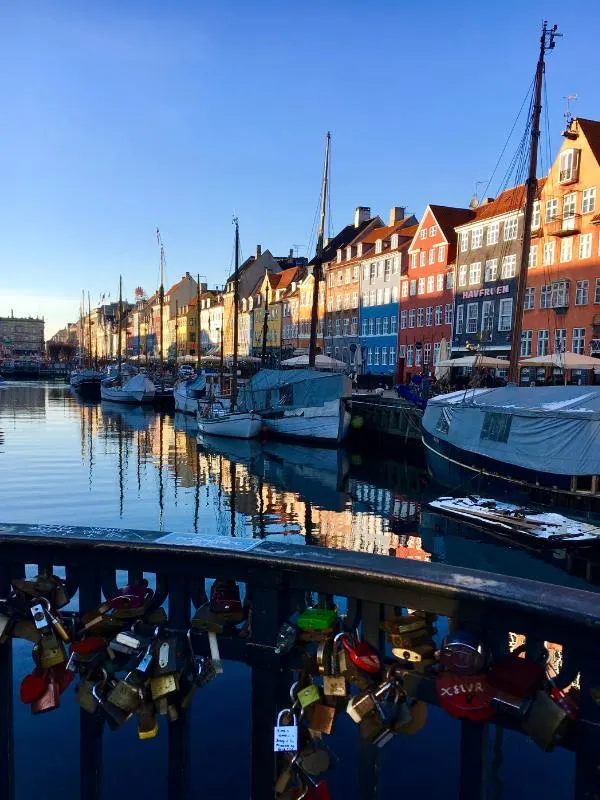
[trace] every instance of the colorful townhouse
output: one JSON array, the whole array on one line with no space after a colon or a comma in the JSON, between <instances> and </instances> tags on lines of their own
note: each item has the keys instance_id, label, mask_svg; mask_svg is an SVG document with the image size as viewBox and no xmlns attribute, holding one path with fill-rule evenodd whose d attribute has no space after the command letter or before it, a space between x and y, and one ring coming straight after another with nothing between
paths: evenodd
<instances>
[{"instance_id":1,"label":"colorful townhouse","mask_svg":"<svg viewBox=\"0 0 600 800\"><path fill-rule=\"evenodd\" d=\"M417 221L414 216L406 217L404 207L391 207L388 225L373 229L361 239L360 248L363 254L358 263L360 283L360 307L359 318L360 340L359 360L362 367L362 374L384 376L386 385L393 385L396 379L400 277L403 258L415 232Z\"/></svg>"},{"instance_id":2,"label":"colorful townhouse","mask_svg":"<svg viewBox=\"0 0 600 800\"><path fill-rule=\"evenodd\" d=\"M563 134L564 140L542 188L540 200L534 208L531 246L520 350L522 356L543 355L567 350L586 355L600 355L600 216L597 195L600 184L600 122L576 118L570 120Z\"/></svg>"},{"instance_id":3,"label":"colorful townhouse","mask_svg":"<svg viewBox=\"0 0 600 800\"><path fill-rule=\"evenodd\" d=\"M252 356L262 358L263 342L266 333L266 355L270 364L279 363L282 357L282 310L283 300L291 289L295 287L304 268L293 266L274 274L267 272L257 286L254 293ZM266 318L266 332L265 330L265 316Z\"/></svg>"},{"instance_id":4,"label":"colorful townhouse","mask_svg":"<svg viewBox=\"0 0 600 800\"><path fill-rule=\"evenodd\" d=\"M359 345L360 273L360 264L363 257L363 247L362 242L365 236L375 229L384 226L380 217L371 217L370 207L356 207L354 224L346 226L328 244L323 255L323 263L325 283L325 332L324 339L326 355L356 366L356 352Z\"/></svg>"},{"instance_id":5,"label":"colorful townhouse","mask_svg":"<svg viewBox=\"0 0 600 800\"><path fill-rule=\"evenodd\" d=\"M438 360L442 339L450 346L452 332L454 292L453 287L456 252L456 238L455 227L470 220L473 216L473 210L437 205L429 205L415 230L414 235L407 249L407 257L402 265L400 280L400 316L398 336L399 369L398 380L404 380L408 373L430 372Z\"/></svg>"}]
</instances>

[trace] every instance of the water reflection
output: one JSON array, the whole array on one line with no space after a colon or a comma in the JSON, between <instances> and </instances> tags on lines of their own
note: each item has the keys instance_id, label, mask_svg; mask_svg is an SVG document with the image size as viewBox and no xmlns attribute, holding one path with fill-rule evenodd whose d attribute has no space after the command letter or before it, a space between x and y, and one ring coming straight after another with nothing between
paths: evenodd
<instances>
[{"instance_id":1,"label":"water reflection","mask_svg":"<svg viewBox=\"0 0 600 800\"><path fill-rule=\"evenodd\" d=\"M3 517L6 521L101 525L262 538L287 536L301 542L423 560L432 560L581 586L597 581L589 554L575 555L562 551L535 552L495 541L491 535L428 512L424 504L436 494L421 465L402 459L343 449L328 449L276 442L239 441L205 437L198 443L195 419L179 414L172 418L141 407L129 407L111 403L82 403L64 386L11 384L0 387L0 469L3 489Z\"/></svg>"}]
</instances>

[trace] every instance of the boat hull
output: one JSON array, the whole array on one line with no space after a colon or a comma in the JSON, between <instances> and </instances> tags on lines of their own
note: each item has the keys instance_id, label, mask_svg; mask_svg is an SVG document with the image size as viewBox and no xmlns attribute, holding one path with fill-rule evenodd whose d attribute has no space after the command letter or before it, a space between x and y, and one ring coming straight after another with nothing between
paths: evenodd
<instances>
[{"instance_id":1,"label":"boat hull","mask_svg":"<svg viewBox=\"0 0 600 800\"><path fill-rule=\"evenodd\" d=\"M218 436L227 438L250 439L258 436L262 428L262 419L257 413L240 413L226 414L216 417L205 417L201 415L198 416L198 429L201 434L212 436Z\"/></svg>"},{"instance_id":2,"label":"boat hull","mask_svg":"<svg viewBox=\"0 0 600 800\"><path fill-rule=\"evenodd\" d=\"M277 413L267 412L263 417L264 423L268 433L278 437L334 444L342 442L348 431L351 418L351 414L344 399L328 402L322 407L309 407L290 410Z\"/></svg>"},{"instance_id":3,"label":"boat hull","mask_svg":"<svg viewBox=\"0 0 600 800\"><path fill-rule=\"evenodd\" d=\"M119 387L110 387L101 385L101 399L112 402L128 404L135 404L152 403L156 392L147 390L143 391L126 391Z\"/></svg>"},{"instance_id":4,"label":"boat hull","mask_svg":"<svg viewBox=\"0 0 600 800\"><path fill-rule=\"evenodd\" d=\"M200 402L199 398L189 396L176 385L173 392L175 406L175 410L187 414L197 414L199 408Z\"/></svg>"}]
</instances>

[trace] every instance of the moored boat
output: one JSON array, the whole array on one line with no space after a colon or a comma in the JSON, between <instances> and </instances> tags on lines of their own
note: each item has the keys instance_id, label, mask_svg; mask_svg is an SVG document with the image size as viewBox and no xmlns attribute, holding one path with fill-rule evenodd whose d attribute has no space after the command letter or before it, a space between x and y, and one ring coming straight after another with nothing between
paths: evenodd
<instances>
[{"instance_id":1,"label":"moored boat","mask_svg":"<svg viewBox=\"0 0 600 800\"><path fill-rule=\"evenodd\" d=\"M101 395L100 390L101 382L106 376L98 370L91 369L79 369L72 372L70 378L70 386L83 396L89 399L99 399Z\"/></svg>"},{"instance_id":2,"label":"moored boat","mask_svg":"<svg viewBox=\"0 0 600 800\"><path fill-rule=\"evenodd\" d=\"M206 376L202 372L188 379L182 379L175 383L173 391L175 406L175 410L190 414L197 414L200 400L206 400L207 388Z\"/></svg>"},{"instance_id":3,"label":"moored boat","mask_svg":"<svg viewBox=\"0 0 600 800\"><path fill-rule=\"evenodd\" d=\"M118 378L113 379L109 378L101 382L101 399L109 401L119 403L137 404L153 402L155 395L155 388L153 383L144 375L138 374L122 383Z\"/></svg>"},{"instance_id":4,"label":"moored boat","mask_svg":"<svg viewBox=\"0 0 600 800\"><path fill-rule=\"evenodd\" d=\"M258 436L262 427L262 419L260 415L252 411L228 411L218 400L203 407L197 414L198 428L201 434L231 438L250 439Z\"/></svg>"}]
</instances>

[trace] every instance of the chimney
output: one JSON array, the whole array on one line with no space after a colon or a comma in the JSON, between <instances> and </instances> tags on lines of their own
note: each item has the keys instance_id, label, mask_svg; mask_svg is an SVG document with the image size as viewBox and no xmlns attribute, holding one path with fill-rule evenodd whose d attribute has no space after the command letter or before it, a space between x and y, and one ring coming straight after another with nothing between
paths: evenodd
<instances>
[{"instance_id":1,"label":"chimney","mask_svg":"<svg viewBox=\"0 0 600 800\"><path fill-rule=\"evenodd\" d=\"M185 275L185 279L186 278L190 279L191 277L191 275L189 271L186 271Z\"/></svg>"},{"instance_id":2,"label":"chimney","mask_svg":"<svg viewBox=\"0 0 600 800\"><path fill-rule=\"evenodd\" d=\"M355 211L355 215L354 226L359 227L361 223L362 223L369 219L371 215L370 212L370 207L357 207Z\"/></svg>"},{"instance_id":3,"label":"chimney","mask_svg":"<svg viewBox=\"0 0 600 800\"><path fill-rule=\"evenodd\" d=\"M406 210L405 207L393 207L390 209L389 220L389 226L392 226L404 219Z\"/></svg>"},{"instance_id":4,"label":"chimney","mask_svg":"<svg viewBox=\"0 0 600 800\"><path fill-rule=\"evenodd\" d=\"M256 247L256 258L257 260L261 257L262 253L262 249L260 244L257 244Z\"/></svg>"}]
</instances>

